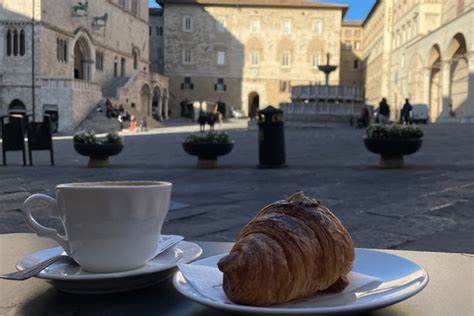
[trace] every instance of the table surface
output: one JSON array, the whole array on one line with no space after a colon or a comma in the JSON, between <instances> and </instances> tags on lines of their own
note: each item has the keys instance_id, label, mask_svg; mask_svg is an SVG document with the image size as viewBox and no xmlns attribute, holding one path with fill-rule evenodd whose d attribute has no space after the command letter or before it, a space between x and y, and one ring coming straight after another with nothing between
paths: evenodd
<instances>
[{"instance_id":1,"label":"table surface","mask_svg":"<svg viewBox=\"0 0 474 316\"><path fill-rule=\"evenodd\" d=\"M182 296L174 289L171 280L167 280L157 285L144 289L125 293L102 295L78 295L61 293L42 279L30 279L25 281L14 281L0 280L0 315L164 315L229 315L229 313L210 309L193 302ZM445 315L470 316L474 315L474 255L385 250L414 261L426 269L430 277L429 283L423 291L411 298L398 304L363 315L381 316L386 315ZM40 249L57 246L54 242L47 239L40 238L33 234L0 234L0 273L13 272L18 259ZM233 243L197 242L203 249L203 258L227 252Z\"/></svg>"}]
</instances>

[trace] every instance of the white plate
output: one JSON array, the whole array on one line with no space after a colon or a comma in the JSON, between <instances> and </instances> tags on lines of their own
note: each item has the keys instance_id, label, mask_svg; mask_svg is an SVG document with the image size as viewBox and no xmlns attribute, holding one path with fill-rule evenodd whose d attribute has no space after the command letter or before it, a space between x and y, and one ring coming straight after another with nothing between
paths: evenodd
<instances>
[{"instance_id":1,"label":"white plate","mask_svg":"<svg viewBox=\"0 0 474 316\"><path fill-rule=\"evenodd\" d=\"M162 253L148 262L141 268L124 272L110 273L91 273L84 270L71 259L68 258L58 261L39 273L37 277L46 280L62 291L83 294L99 294L120 292L132 290L153 285L160 282L169 277L178 263L188 263L198 258L202 253L202 249L197 244L184 241L181 242ZM17 264L17 270L23 270L59 254L64 250L60 247L45 249L26 256L20 259Z\"/></svg>"},{"instance_id":2,"label":"white plate","mask_svg":"<svg viewBox=\"0 0 474 316\"><path fill-rule=\"evenodd\" d=\"M317 294L311 298L294 301L286 304L267 307L258 307L234 304L211 299L197 292L185 279L179 270L173 277L173 284L180 293L192 300L204 305L219 309L236 312L247 313L278 314L319 314L356 312L371 310L391 305L411 297L423 289L428 284L428 274L421 266L407 259L380 251L364 249L356 249L356 258L354 264L353 271L379 278L381 282L370 283L364 287L342 294ZM224 254L196 261L192 264L214 267Z\"/></svg>"}]
</instances>

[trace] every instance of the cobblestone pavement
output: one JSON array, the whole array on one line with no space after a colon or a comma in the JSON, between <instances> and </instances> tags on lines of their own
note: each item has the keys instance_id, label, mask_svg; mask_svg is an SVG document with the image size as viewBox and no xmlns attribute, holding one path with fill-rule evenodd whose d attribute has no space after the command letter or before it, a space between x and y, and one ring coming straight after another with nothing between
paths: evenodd
<instances>
[{"instance_id":1,"label":"cobblestone pavement","mask_svg":"<svg viewBox=\"0 0 474 316\"><path fill-rule=\"evenodd\" d=\"M406 158L406 168L401 170L381 170L375 167L379 157L368 152L362 143L363 131L344 127L303 129L291 128L286 129L286 147L288 168L272 170L257 169L258 147L256 131L237 130L228 132L235 139L236 145L233 153L220 159L220 168L215 170L194 170L195 158L185 154L180 143L186 134L167 134L126 137L124 153L112 159L112 167L105 169L89 169L85 167L87 159L74 153L71 139L55 140L57 167L48 166L47 153L35 153L37 167L19 167L20 154L9 153L9 161L18 164L0 168L0 233L30 232L19 211L22 202L28 195L38 192L54 194L56 184L69 182L111 180L164 180L174 182L172 201L185 204L170 211L164 227L164 233L182 234L188 239L215 241L233 241L241 229L259 209L271 202L299 190L318 198L339 216L350 231L358 247L366 247L474 253L474 125L432 125L423 127L426 135L421 150L416 154ZM59 221L48 219L46 210L37 210L37 216L43 224L59 226Z\"/></svg>"}]
</instances>

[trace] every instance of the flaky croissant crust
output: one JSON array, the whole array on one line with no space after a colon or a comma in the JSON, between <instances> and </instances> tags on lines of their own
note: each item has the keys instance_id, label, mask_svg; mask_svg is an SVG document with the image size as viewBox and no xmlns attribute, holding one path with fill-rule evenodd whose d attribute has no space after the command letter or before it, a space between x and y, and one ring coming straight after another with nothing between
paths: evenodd
<instances>
[{"instance_id":1,"label":"flaky croissant crust","mask_svg":"<svg viewBox=\"0 0 474 316\"><path fill-rule=\"evenodd\" d=\"M353 242L351 236L334 214L317 202L283 200L272 204L263 209L242 229L235 244L230 253L219 261L218 267L224 274L223 284L225 293L234 303L257 306L264 306L284 303L295 299L313 296L318 291L327 289L337 291L344 289L347 284L346 276L351 270L355 255Z\"/></svg>"}]
</instances>

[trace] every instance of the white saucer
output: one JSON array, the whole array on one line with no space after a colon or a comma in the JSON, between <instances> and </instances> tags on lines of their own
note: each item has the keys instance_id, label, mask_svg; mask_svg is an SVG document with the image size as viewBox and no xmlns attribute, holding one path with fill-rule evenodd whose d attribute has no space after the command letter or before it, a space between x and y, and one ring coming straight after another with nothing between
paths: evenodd
<instances>
[{"instance_id":1,"label":"white saucer","mask_svg":"<svg viewBox=\"0 0 474 316\"><path fill-rule=\"evenodd\" d=\"M353 271L378 278L380 282L371 283L363 287L345 293L325 294L319 294L307 299L298 300L285 304L266 307L259 307L240 305L222 300L211 299L195 290L179 271L173 276L173 284L180 293L192 300L204 305L214 308L228 311L244 313L275 314L318 314L351 313L371 310L391 305L411 297L423 289L428 284L428 274L421 266L407 259L380 251L364 249L356 249L356 259L354 263ZM224 254L196 261L192 265L216 267L219 260Z\"/></svg>"},{"instance_id":2,"label":"white saucer","mask_svg":"<svg viewBox=\"0 0 474 316\"><path fill-rule=\"evenodd\" d=\"M202 253L202 249L197 244L184 241L182 241L149 261L142 267L138 269L123 272L111 273L91 273L84 270L71 259L66 258L53 264L38 274L38 278L45 279L61 291L83 294L99 294L120 292L132 290L156 284L169 277L178 263L188 263L198 258ZM22 270L64 252L60 246L55 248L45 249L26 256L20 259L17 264L17 269Z\"/></svg>"}]
</instances>

